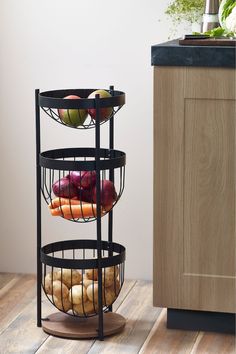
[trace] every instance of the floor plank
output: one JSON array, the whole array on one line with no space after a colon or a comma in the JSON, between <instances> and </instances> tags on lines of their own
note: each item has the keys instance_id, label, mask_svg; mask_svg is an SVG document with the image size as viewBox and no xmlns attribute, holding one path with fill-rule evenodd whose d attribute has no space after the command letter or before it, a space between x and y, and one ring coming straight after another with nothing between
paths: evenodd
<instances>
[{"instance_id":1,"label":"floor plank","mask_svg":"<svg viewBox=\"0 0 236 354\"><path fill-rule=\"evenodd\" d=\"M129 353L136 354L139 350L147 337L156 320L161 312L161 308L154 308L152 305L152 282L138 281L130 293L120 307L117 312L124 316L127 320L125 328L121 333L111 337L106 338L104 342L96 341L89 351L88 354L103 354L107 353L111 354L122 353L128 354Z\"/></svg>"},{"instance_id":2,"label":"floor plank","mask_svg":"<svg viewBox=\"0 0 236 354\"><path fill-rule=\"evenodd\" d=\"M36 284L36 277L33 275L25 275L17 274L0 289L0 332L1 334L4 330L16 317L29 303L35 297L36 291L35 282Z\"/></svg>"},{"instance_id":3,"label":"floor plank","mask_svg":"<svg viewBox=\"0 0 236 354\"><path fill-rule=\"evenodd\" d=\"M15 274L11 273L0 273L0 289L4 287L7 283L15 277Z\"/></svg>"},{"instance_id":4,"label":"floor plank","mask_svg":"<svg viewBox=\"0 0 236 354\"><path fill-rule=\"evenodd\" d=\"M50 336L43 344L36 353L39 354L45 353L56 354L65 354L63 353L72 354L77 353L81 354L85 354L88 352L95 341L93 340L81 340L77 341L73 340L67 340L60 338ZM120 294L113 306L113 310L116 311L123 302L127 296L134 286L136 282L132 280L126 280L123 286Z\"/></svg>"},{"instance_id":5,"label":"floor plank","mask_svg":"<svg viewBox=\"0 0 236 354\"><path fill-rule=\"evenodd\" d=\"M31 303L26 306L24 310L17 316L15 320L11 322L7 328L1 333L0 338L0 353L9 354L32 354L36 352L36 351L47 338L49 336L43 332L42 328L38 328L36 325L36 297ZM44 316L52 310L52 306L48 300L44 298L42 303L44 308L43 315Z\"/></svg>"},{"instance_id":6,"label":"floor plank","mask_svg":"<svg viewBox=\"0 0 236 354\"><path fill-rule=\"evenodd\" d=\"M163 309L161 314L154 325L149 335L139 353L140 354L175 354L189 354L194 345L194 344L197 339L199 332L192 331L172 330L166 328L167 310Z\"/></svg>"},{"instance_id":7,"label":"floor plank","mask_svg":"<svg viewBox=\"0 0 236 354\"><path fill-rule=\"evenodd\" d=\"M199 339L195 344L191 352L191 354L213 354L211 353L218 354L235 354L236 352L236 343L235 341L236 339L234 335L227 334L211 333L201 332Z\"/></svg>"},{"instance_id":8,"label":"floor plank","mask_svg":"<svg viewBox=\"0 0 236 354\"><path fill-rule=\"evenodd\" d=\"M32 275L10 274L0 274L0 354L40 354L44 353L57 354L72 354L76 353L83 354L130 354L226 354L236 354L235 336L213 333L172 330L166 330L166 309L152 308L152 283L143 281L126 281L120 295L114 305L114 309L127 319L126 327L122 333L106 338L103 342L91 340L68 340L49 336L36 326L36 278ZM43 318L55 311L54 307L43 295Z\"/></svg>"}]
</instances>

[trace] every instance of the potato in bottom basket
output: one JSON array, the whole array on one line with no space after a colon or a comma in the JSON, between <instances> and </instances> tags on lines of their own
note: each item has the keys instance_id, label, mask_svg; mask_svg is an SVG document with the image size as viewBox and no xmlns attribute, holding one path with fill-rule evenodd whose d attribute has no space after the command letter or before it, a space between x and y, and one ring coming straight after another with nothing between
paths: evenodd
<instances>
[{"instance_id":1,"label":"potato in bottom basket","mask_svg":"<svg viewBox=\"0 0 236 354\"><path fill-rule=\"evenodd\" d=\"M84 303L85 301L86 303L87 297L86 289L83 285L79 284L81 285L76 285L72 286L72 287L69 292L69 301L74 304L76 305L82 303L82 299Z\"/></svg>"},{"instance_id":2,"label":"potato in bottom basket","mask_svg":"<svg viewBox=\"0 0 236 354\"><path fill-rule=\"evenodd\" d=\"M86 302L75 305L73 305L73 311L77 314L83 316L83 315L94 314L97 312L97 306L90 301L86 301Z\"/></svg>"},{"instance_id":3,"label":"potato in bottom basket","mask_svg":"<svg viewBox=\"0 0 236 354\"><path fill-rule=\"evenodd\" d=\"M77 270L71 269L62 269L56 273L56 279L61 281L69 288L70 288L74 285L76 285L80 284L82 277L81 273Z\"/></svg>"},{"instance_id":4,"label":"potato in bottom basket","mask_svg":"<svg viewBox=\"0 0 236 354\"><path fill-rule=\"evenodd\" d=\"M93 280L97 280L98 278L98 269L94 268L96 269L87 269L85 273L87 278L88 279Z\"/></svg>"},{"instance_id":5,"label":"potato in bottom basket","mask_svg":"<svg viewBox=\"0 0 236 354\"><path fill-rule=\"evenodd\" d=\"M60 281L58 280L54 280L56 281L53 281L52 291L52 295L59 299L68 297L69 291L66 285Z\"/></svg>"},{"instance_id":6,"label":"potato in bottom basket","mask_svg":"<svg viewBox=\"0 0 236 354\"><path fill-rule=\"evenodd\" d=\"M105 286L105 287L109 287L113 284L119 273L118 271L118 267L116 266L112 267L109 267L103 268L102 280Z\"/></svg>"},{"instance_id":7,"label":"potato in bottom basket","mask_svg":"<svg viewBox=\"0 0 236 354\"><path fill-rule=\"evenodd\" d=\"M52 295L52 285L54 280L57 280L57 272L53 272L48 273L45 277L43 283L44 289L46 293L46 294L51 295Z\"/></svg>"},{"instance_id":8,"label":"potato in bottom basket","mask_svg":"<svg viewBox=\"0 0 236 354\"><path fill-rule=\"evenodd\" d=\"M120 284L118 280L116 280L116 283L109 287L105 288L104 300L104 304L107 306L110 306L116 299L120 290Z\"/></svg>"},{"instance_id":9,"label":"potato in bottom basket","mask_svg":"<svg viewBox=\"0 0 236 354\"><path fill-rule=\"evenodd\" d=\"M98 303L98 283L96 283L89 285L87 288L87 296L88 298L91 302ZM104 303L104 286L102 286L102 290L103 300Z\"/></svg>"},{"instance_id":10,"label":"potato in bottom basket","mask_svg":"<svg viewBox=\"0 0 236 354\"><path fill-rule=\"evenodd\" d=\"M59 299L56 297L54 297L53 300L54 300L54 304L58 309L62 311L67 312L71 309L72 306L68 298L69 297L67 297L63 299Z\"/></svg>"},{"instance_id":11,"label":"potato in bottom basket","mask_svg":"<svg viewBox=\"0 0 236 354\"><path fill-rule=\"evenodd\" d=\"M48 273L45 277L44 280L44 284L43 282L45 292L49 295L53 294L52 293L52 273Z\"/></svg>"},{"instance_id":12,"label":"potato in bottom basket","mask_svg":"<svg viewBox=\"0 0 236 354\"><path fill-rule=\"evenodd\" d=\"M85 277L83 277L83 281L82 279L81 284L85 286L85 288L89 288L87 287L92 284L97 284L97 281L89 279L88 279Z\"/></svg>"}]
</instances>

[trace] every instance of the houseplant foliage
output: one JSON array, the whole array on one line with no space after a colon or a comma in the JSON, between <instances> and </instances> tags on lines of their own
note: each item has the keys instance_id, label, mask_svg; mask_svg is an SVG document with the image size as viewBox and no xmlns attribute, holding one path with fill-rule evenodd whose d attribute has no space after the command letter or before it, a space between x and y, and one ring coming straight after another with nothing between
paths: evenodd
<instances>
[{"instance_id":1,"label":"houseplant foliage","mask_svg":"<svg viewBox=\"0 0 236 354\"><path fill-rule=\"evenodd\" d=\"M186 22L190 22L192 24L199 21L199 19L202 15L204 11L204 8L205 0L172 0L168 6L165 13L170 16L175 26L179 24L184 21Z\"/></svg>"},{"instance_id":2,"label":"houseplant foliage","mask_svg":"<svg viewBox=\"0 0 236 354\"><path fill-rule=\"evenodd\" d=\"M177 26L183 22L187 22L192 24L198 22L204 12L205 0L171 0L171 1L167 8L165 13L170 16L175 27L173 32L175 32ZM221 26L204 33L212 37L217 37L226 36L231 37L236 35L236 0L220 0L219 17L219 21ZM198 35L199 33L194 32Z\"/></svg>"}]
</instances>

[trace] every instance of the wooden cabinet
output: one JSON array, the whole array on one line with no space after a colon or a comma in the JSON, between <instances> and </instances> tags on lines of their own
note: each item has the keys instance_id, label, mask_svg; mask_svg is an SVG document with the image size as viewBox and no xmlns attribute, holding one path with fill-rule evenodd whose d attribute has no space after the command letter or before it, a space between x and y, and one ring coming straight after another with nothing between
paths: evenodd
<instances>
[{"instance_id":1,"label":"wooden cabinet","mask_svg":"<svg viewBox=\"0 0 236 354\"><path fill-rule=\"evenodd\" d=\"M234 69L181 67L154 67L154 305L167 308L224 312L236 313L236 244L235 223L236 145L235 141L236 119L236 105L235 96L236 78Z\"/></svg>"}]
</instances>

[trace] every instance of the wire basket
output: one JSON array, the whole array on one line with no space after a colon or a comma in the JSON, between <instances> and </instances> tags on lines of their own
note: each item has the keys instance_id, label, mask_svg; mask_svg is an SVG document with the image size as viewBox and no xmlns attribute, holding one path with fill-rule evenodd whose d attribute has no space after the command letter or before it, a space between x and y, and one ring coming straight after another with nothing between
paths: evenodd
<instances>
[{"instance_id":1,"label":"wire basket","mask_svg":"<svg viewBox=\"0 0 236 354\"><path fill-rule=\"evenodd\" d=\"M96 240L68 240L49 244L41 248L41 261L43 265L42 287L47 297L54 306L59 310L71 316L84 317L90 317L98 314L98 268L97 247L98 245ZM104 312L108 311L110 307L118 297L124 281L125 248L120 244L112 242L102 241L102 257L101 261L102 273L102 303Z\"/></svg>"},{"instance_id":2,"label":"wire basket","mask_svg":"<svg viewBox=\"0 0 236 354\"><path fill-rule=\"evenodd\" d=\"M88 222L96 220L99 213L103 216L110 212L123 193L125 180L125 165L126 155L122 151L105 149L99 149L100 163L100 195L101 207L98 211L96 200L96 182L97 176L95 156L96 148L69 148L67 149L60 149L47 151L40 154L40 164L42 168L41 179L41 190L44 198L49 207L50 211L53 216L60 216L68 220L76 222Z\"/></svg>"},{"instance_id":3,"label":"wire basket","mask_svg":"<svg viewBox=\"0 0 236 354\"><path fill-rule=\"evenodd\" d=\"M111 86L109 90L102 90L110 93L110 97L87 98L91 94L98 89L72 89L58 90L43 92L39 94L39 105L48 116L59 123L72 128L81 129L89 129L95 127L96 118L100 120L100 124L103 124L116 114L125 103L125 93L121 91L116 91ZM70 97L74 99L64 99ZM81 97L77 99L76 97Z\"/></svg>"}]
</instances>

